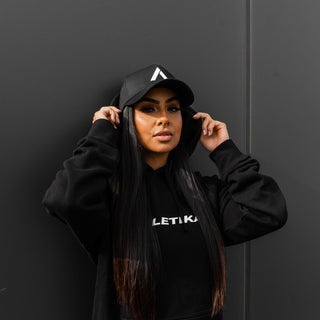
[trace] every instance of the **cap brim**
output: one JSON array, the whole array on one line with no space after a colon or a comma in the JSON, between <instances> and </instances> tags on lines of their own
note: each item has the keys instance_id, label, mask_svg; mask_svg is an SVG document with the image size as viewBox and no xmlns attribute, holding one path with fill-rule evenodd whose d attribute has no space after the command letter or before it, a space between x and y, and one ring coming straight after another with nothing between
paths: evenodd
<instances>
[{"instance_id":1,"label":"cap brim","mask_svg":"<svg viewBox=\"0 0 320 320\"><path fill-rule=\"evenodd\" d=\"M133 104L137 102L151 89L156 86L160 85L164 87L172 89L178 96L180 100L181 105L184 106L190 106L194 101L194 97L193 93L191 89L187 84L180 80L176 79L164 79L150 83L150 85L145 87L144 89L139 92L127 101L126 100L125 105L129 105Z\"/></svg>"}]
</instances>

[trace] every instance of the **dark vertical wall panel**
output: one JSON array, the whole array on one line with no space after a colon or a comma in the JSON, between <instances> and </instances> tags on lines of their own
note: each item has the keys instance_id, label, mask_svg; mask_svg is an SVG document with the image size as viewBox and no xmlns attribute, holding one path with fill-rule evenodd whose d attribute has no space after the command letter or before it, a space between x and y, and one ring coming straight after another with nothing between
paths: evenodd
<instances>
[{"instance_id":1,"label":"dark vertical wall panel","mask_svg":"<svg viewBox=\"0 0 320 320\"><path fill-rule=\"evenodd\" d=\"M319 143L320 93L319 89L320 77L320 51L319 38L320 22L319 17L320 3L316 1L253 1L253 71L252 144L252 153L263 162L263 170L276 178L287 199L289 218L285 228L267 236L259 239L252 243L252 251L251 312L250 319L268 320L285 319L318 319L318 295L320 260L318 256L320 239L318 228L320 224L319 187L320 170L319 165Z\"/></svg>"},{"instance_id":2,"label":"dark vertical wall panel","mask_svg":"<svg viewBox=\"0 0 320 320\"><path fill-rule=\"evenodd\" d=\"M2 184L5 208L2 225L10 225L2 235L8 239L6 244L10 255L2 250L1 257L10 265L1 264L5 271L10 270L10 282L3 280L0 288L6 287L10 295L0 295L1 303L9 299L12 304L7 319L90 319L95 269L69 230L58 221L45 215L40 203L43 193L66 158L70 157L78 139L86 134L91 124L93 113L108 102L120 86L120 81L127 73L151 63L163 64L172 72L186 81L194 90L196 97L195 109L209 113L216 119L227 123L230 135L244 152L246 119L244 74L246 58L245 33L246 19L244 1L163 1L159 2L143 1L73 1L69 0L57 1L13 1L3 0L1 4L0 34L1 38L1 71L0 75L1 129L5 154ZM243 307L243 245L228 248L228 288L225 319L242 319ZM214 174L217 170L202 147L198 146L193 160L203 173Z\"/></svg>"}]
</instances>

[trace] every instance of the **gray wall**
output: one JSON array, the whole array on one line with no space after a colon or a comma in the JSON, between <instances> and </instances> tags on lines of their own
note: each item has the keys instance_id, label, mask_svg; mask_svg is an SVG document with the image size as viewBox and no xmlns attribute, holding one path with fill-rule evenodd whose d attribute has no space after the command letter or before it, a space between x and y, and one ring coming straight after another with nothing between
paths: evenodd
<instances>
[{"instance_id":1,"label":"gray wall","mask_svg":"<svg viewBox=\"0 0 320 320\"><path fill-rule=\"evenodd\" d=\"M252 153L263 162L264 171L276 177L286 195L289 212L289 219L285 228L269 237L262 238L252 241L251 260L251 299L250 303L251 319L267 320L272 319L319 319L318 304L320 278L319 274L320 266L319 251L320 235L318 229L320 222L319 193L320 189L319 146L320 93L319 89L320 77L320 47L319 42L320 18L320 1L281 1L257 1L253 3L253 16L252 107Z\"/></svg>"},{"instance_id":2,"label":"gray wall","mask_svg":"<svg viewBox=\"0 0 320 320\"><path fill-rule=\"evenodd\" d=\"M210 0L196 1L75 1L16 1L2 0L0 11L1 59L0 86L2 157L1 201L2 209L0 228L0 318L9 320L24 319L71 320L90 319L96 269L66 226L46 215L40 203L44 192L49 185L65 159L71 156L77 140L89 131L93 114L103 105L107 105L126 74L152 63L161 64L178 77L182 78L194 89L196 100L194 107L197 111L209 112L213 118L227 123L230 136L243 152L249 152L261 162L261 171L274 177L286 196L290 217L285 228L245 244L228 248L228 288L225 315L226 320L315 318L319 262L316 245L320 241L316 228L319 223L319 206L315 199L319 189L319 168L317 164L319 134L316 130L319 100L319 47L317 39L319 27L319 4L314 1L248 1L242 0L214 1ZM216 169L202 146L198 145L193 160L203 174L215 174Z\"/></svg>"}]
</instances>

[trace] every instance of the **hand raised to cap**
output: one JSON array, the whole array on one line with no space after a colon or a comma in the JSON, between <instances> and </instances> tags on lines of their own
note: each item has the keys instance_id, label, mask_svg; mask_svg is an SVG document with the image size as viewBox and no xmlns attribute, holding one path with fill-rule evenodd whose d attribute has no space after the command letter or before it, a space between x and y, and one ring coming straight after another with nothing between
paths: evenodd
<instances>
[{"instance_id":1,"label":"hand raised to cap","mask_svg":"<svg viewBox=\"0 0 320 320\"><path fill-rule=\"evenodd\" d=\"M200 118L204 119L202 126L202 132L200 138L201 143L207 150L211 152L219 145L224 141L229 139L229 135L228 133L226 124L224 122L220 122L211 118L211 116L207 113L201 112L197 112L193 117L195 120Z\"/></svg>"},{"instance_id":2,"label":"hand raised to cap","mask_svg":"<svg viewBox=\"0 0 320 320\"><path fill-rule=\"evenodd\" d=\"M110 121L113 125L116 130L117 128L116 124L120 124L119 113L122 112L121 110L114 106L102 106L99 110L94 113L93 119L92 123L99 119L104 119Z\"/></svg>"}]
</instances>

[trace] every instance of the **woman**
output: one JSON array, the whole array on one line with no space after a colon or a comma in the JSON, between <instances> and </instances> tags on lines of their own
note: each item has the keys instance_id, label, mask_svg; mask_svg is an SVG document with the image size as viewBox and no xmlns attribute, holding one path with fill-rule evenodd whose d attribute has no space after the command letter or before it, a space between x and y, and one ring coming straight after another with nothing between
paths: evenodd
<instances>
[{"instance_id":1,"label":"woman","mask_svg":"<svg viewBox=\"0 0 320 320\"><path fill-rule=\"evenodd\" d=\"M194 111L191 106L194 100L192 90L183 82L177 79L161 65L151 65L125 77L119 96L114 98L110 106L104 106L95 113L88 135L79 140L72 157L64 162L64 168L58 172L55 179L47 191L42 202L49 213L57 217L70 227L97 266L97 275L93 313L93 319L191 319L196 320L221 319L225 293L225 260L224 247L253 239L280 228L287 222L286 202L276 182L270 177L259 173L259 162L240 151L229 137L226 124L213 119L208 113ZM202 176L200 172L192 169L189 159L199 140L217 166L220 176Z\"/></svg>"}]
</instances>

